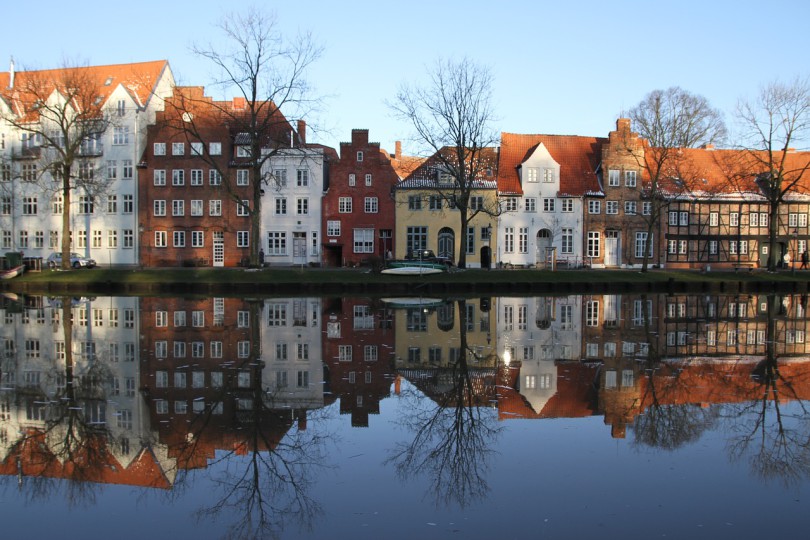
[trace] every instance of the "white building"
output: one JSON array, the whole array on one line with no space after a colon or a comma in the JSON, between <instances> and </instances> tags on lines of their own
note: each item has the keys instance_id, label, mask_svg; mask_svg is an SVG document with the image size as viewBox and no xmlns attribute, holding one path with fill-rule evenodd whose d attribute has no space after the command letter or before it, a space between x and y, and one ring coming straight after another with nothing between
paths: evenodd
<instances>
[{"instance_id":1,"label":"white building","mask_svg":"<svg viewBox=\"0 0 810 540\"><path fill-rule=\"evenodd\" d=\"M329 148L308 145L301 148L281 149L265 163L264 177L271 180L265 188L262 201L261 234L263 241L264 263L270 265L305 265L321 263L321 226L322 202Z\"/></svg>"},{"instance_id":2,"label":"white building","mask_svg":"<svg viewBox=\"0 0 810 540\"><path fill-rule=\"evenodd\" d=\"M138 197L136 167L144 148L147 125L154 122L156 111L162 108L164 98L170 94L175 81L167 60L141 63L31 71L0 73L0 192L0 252L21 251L28 257L45 257L61 248L63 197L47 164L53 161L47 134L59 137L58 130L43 125L27 89L38 88L37 92L47 96L48 104L60 105L66 102L58 87L67 81L80 80L88 84L109 121L108 127L97 136L85 138L72 174L104 180L105 189L93 193L77 188L71 191L70 227L72 235L72 251L94 259L100 264L134 264L138 262ZM25 116L30 116L31 132L18 125L20 121L30 122Z\"/></svg>"},{"instance_id":3,"label":"white building","mask_svg":"<svg viewBox=\"0 0 810 540\"><path fill-rule=\"evenodd\" d=\"M553 260L566 266L580 266L583 262L583 198L585 194L600 191L596 173L601 155L602 139L574 136L502 134L498 178L498 188L503 212L499 218L496 260L499 264L527 267L548 267Z\"/></svg>"}]
</instances>

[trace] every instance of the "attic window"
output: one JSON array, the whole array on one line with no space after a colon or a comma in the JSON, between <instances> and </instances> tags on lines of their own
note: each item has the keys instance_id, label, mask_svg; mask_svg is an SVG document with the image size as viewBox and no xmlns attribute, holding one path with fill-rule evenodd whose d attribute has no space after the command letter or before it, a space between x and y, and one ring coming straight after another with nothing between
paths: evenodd
<instances>
[{"instance_id":1,"label":"attic window","mask_svg":"<svg viewBox=\"0 0 810 540\"><path fill-rule=\"evenodd\" d=\"M97 96L94 100L94 105L99 105L102 101L103 98L101 96Z\"/></svg>"},{"instance_id":2,"label":"attic window","mask_svg":"<svg viewBox=\"0 0 810 540\"><path fill-rule=\"evenodd\" d=\"M113 78L114 77L108 77L105 81L104 86L109 86L112 84Z\"/></svg>"}]
</instances>

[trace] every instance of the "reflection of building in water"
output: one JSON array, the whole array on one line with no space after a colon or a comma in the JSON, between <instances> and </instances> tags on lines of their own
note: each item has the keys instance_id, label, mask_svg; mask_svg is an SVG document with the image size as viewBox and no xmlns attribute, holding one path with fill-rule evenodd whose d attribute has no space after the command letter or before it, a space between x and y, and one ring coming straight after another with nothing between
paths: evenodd
<instances>
[{"instance_id":1,"label":"reflection of building in water","mask_svg":"<svg viewBox=\"0 0 810 540\"><path fill-rule=\"evenodd\" d=\"M265 366L262 376L262 385L274 408L313 409L324 405L321 313L322 309L322 298L280 298L268 299L263 302L261 320L262 360Z\"/></svg>"},{"instance_id":2,"label":"reflection of building in water","mask_svg":"<svg viewBox=\"0 0 810 540\"><path fill-rule=\"evenodd\" d=\"M497 349L499 357L508 365L515 363L520 366L520 379L518 388L535 413L540 413L549 399L557 393L557 361L567 361L579 359L582 326L581 313L581 297L572 295L559 297L512 297L496 299L495 308L497 315Z\"/></svg>"},{"instance_id":3,"label":"reflection of building in water","mask_svg":"<svg viewBox=\"0 0 810 540\"><path fill-rule=\"evenodd\" d=\"M155 473L155 458L146 448L149 438L149 421L138 389L140 385L138 342L137 298L49 298L35 297L19 303L7 302L0 311L3 324L0 329L0 446L5 472L63 477L79 474L100 482L119 482L165 487L166 478ZM95 456L93 469L76 466L71 456ZM36 460L30 453L37 447ZM14 464L19 456L21 465Z\"/></svg>"},{"instance_id":4,"label":"reflection of building in water","mask_svg":"<svg viewBox=\"0 0 810 540\"><path fill-rule=\"evenodd\" d=\"M379 414L379 402L390 394L391 383L394 377L393 369L394 345L393 310L380 302L367 299L334 299L325 299L323 354L324 364L327 371L325 391L340 399L340 414L351 414L352 426L368 426L368 414Z\"/></svg>"},{"instance_id":5,"label":"reflection of building in water","mask_svg":"<svg viewBox=\"0 0 810 540\"><path fill-rule=\"evenodd\" d=\"M436 304L426 303L422 306L414 307L403 307L395 310L394 320L395 334L395 358L397 370L409 367L428 366L443 367L456 362L463 353L471 366L484 362L489 365L496 349L495 327L491 319L490 300L486 299L449 301Z\"/></svg>"}]
</instances>

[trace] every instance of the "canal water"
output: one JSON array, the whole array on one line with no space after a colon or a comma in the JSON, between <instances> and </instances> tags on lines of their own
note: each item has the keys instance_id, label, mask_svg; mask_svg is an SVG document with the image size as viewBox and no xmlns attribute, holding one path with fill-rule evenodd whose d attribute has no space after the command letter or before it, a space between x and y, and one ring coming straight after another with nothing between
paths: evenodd
<instances>
[{"instance_id":1,"label":"canal water","mask_svg":"<svg viewBox=\"0 0 810 540\"><path fill-rule=\"evenodd\" d=\"M806 297L799 295L620 295L532 297L430 298L39 297L6 295L0 302L0 513L6 537L141 538L586 538L765 538L806 534L810 483L810 362Z\"/></svg>"}]
</instances>

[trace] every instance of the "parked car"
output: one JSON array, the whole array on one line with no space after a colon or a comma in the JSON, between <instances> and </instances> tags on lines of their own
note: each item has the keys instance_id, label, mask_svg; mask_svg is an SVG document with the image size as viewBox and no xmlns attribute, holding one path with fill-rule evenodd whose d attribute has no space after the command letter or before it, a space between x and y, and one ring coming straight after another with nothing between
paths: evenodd
<instances>
[{"instance_id":1,"label":"parked car","mask_svg":"<svg viewBox=\"0 0 810 540\"><path fill-rule=\"evenodd\" d=\"M70 264L74 269L85 268L92 268L96 266L96 262L94 259L81 256L77 253L70 253ZM62 255L58 252L53 252L47 259L47 266L52 269L57 268L61 268L62 264Z\"/></svg>"},{"instance_id":2,"label":"parked car","mask_svg":"<svg viewBox=\"0 0 810 540\"><path fill-rule=\"evenodd\" d=\"M433 262L442 263L449 267L453 264L452 260L448 257L444 256L437 256L432 250L425 249L419 250L409 251L406 253L405 260L413 260Z\"/></svg>"}]
</instances>

